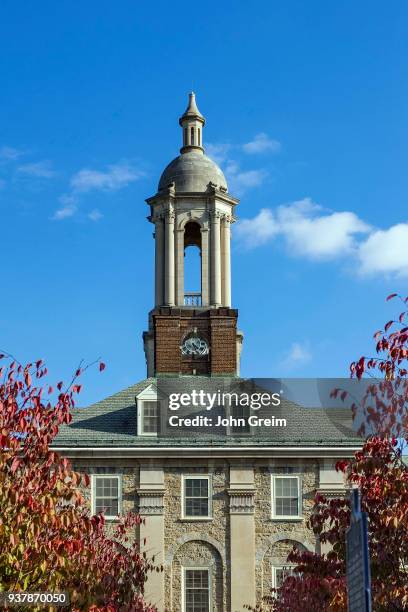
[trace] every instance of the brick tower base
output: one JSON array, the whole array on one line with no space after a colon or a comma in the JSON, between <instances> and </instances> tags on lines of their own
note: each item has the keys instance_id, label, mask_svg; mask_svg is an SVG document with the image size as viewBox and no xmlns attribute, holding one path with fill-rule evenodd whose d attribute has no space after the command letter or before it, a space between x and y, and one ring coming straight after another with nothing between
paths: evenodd
<instances>
[{"instance_id":1,"label":"brick tower base","mask_svg":"<svg viewBox=\"0 0 408 612\"><path fill-rule=\"evenodd\" d=\"M177 375L184 374L197 375L234 376L239 374L239 355L242 342L242 334L237 329L238 310L224 307L209 309L194 309L160 306L150 312L150 331L144 333L144 343L149 375ZM210 347L209 354L203 357L182 355L180 348L184 338L193 332L204 338Z\"/></svg>"}]
</instances>

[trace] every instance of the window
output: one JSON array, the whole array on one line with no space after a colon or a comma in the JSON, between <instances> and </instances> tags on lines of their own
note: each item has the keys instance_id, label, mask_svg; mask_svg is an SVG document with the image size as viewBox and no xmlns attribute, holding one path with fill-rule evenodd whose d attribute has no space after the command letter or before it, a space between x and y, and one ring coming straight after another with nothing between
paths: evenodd
<instances>
[{"instance_id":1,"label":"window","mask_svg":"<svg viewBox=\"0 0 408 612\"><path fill-rule=\"evenodd\" d=\"M187 146L188 144L187 140L188 138L188 132L187 128L184 128L184 146Z\"/></svg>"},{"instance_id":2,"label":"window","mask_svg":"<svg viewBox=\"0 0 408 612\"><path fill-rule=\"evenodd\" d=\"M140 417L139 421L140 427L140 431L141 435L157 435L158 429L158 403L155 399L151 401L142 401L140 409Z\"/></svg>"},{"instance_id":3,"label":"window","mask_svg":"<svg viewBox=\"0 0 408 612\"><path fill-rule=\"evenodd\" d=\"M184 568L184 582L183 597L184 601L183 612L209 612L210 608L210 577L208 568Z\"/></svg>"},{"instance_id":4,"label":"window","mask_svg":"<svg viewBox=\"0 0 408 612\"><path fill-rule=\"evenodd\" d=\"M183 518L193 518L198 519L211 517L210 498L210 476L185 476L183 480Z\"/></svg>"},{"instance_id":5,"label":"window","mask_svg":"<svg viewBox=\"0 0 408 612\"><path fill-rule=\"evenodd\" d=\"M195 144L194 137L194 127L191 127L191 145L194 145Z\"/></svg>"},{"instance_id":6,"label":"window","mask_svg":"<svg viewBox=\"0 0 408 612\"><path fill-rule=\"evenodd\" d=\"M198 145L201 146L201 131L199 127L198 130Z\"/></svg>"},{"instance_id":7,"label":"window","mask_svg":"<svg viewBox=\"0 0 408 612\"><path fill-rule=\"evenodd\" d=\"M295 518L301 518L301 511L300 480L298 476L272 476L272 518L284 518L288 519Z\"/></svg>"},{"instance_id":8,"label":"window","mask_svg":"<svg viewBox=\"0 0 408 612\"><path fill-rule=\"evenodd\" d=\"M236 434L241 434L250 433L250 427L248 421L250 415L250 411L248 406L243 406L240 404L233 404L230 409L230 415L237 421L232 421L231 428L231 433Z\"/></svg>"},{"instance_id":9,"label":"window","mask_svg":"<svg viewBox=\"0 0 408 612\"><path fill-rule=\"evenodd\" d=\"M273 588L277 589L280 588L288 576L294 576L294 568L289 566L282 566L280 567L273 567L273 571L272 582Z\"/></svg>"},{"instance_id":10,"label":"window","mask_svg":"<svg viewBox=\"0 0 408 612\"><path fill-rule=\"evenodd\" d=\"M94 475L92 479L92 507L93 513L104 512L105 518L116 518L121 512L121 480L120 476L104 476Z\"/></svg>"}]
</instances>

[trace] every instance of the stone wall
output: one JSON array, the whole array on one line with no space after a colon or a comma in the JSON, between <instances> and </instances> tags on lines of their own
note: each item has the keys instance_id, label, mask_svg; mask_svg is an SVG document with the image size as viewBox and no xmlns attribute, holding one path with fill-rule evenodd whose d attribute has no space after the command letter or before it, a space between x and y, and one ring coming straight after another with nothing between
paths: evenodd
<instances>
[{"instance_id":1,"label":"stone wall","mask_svg":"<svg viewBox=\"0 0 408 612\"><path fill-rule=\"evenodd\" d=\"M288 554L295 544L301 543L306 549L315 550L316 542L314 535L306 526L307 521L311 513L315 491L318 486L319 469L318 462L297 460L289 462L279 461L272 465L258 464L255 470L255 486L256 490L255 507L256 557L256 586L257 600L261 599L263 595L267 594L272 585L272 574L271 565L281 565L286 559ZM300 476L302 492L302 518L289 520L271 519L272 508L271 487L271 479L273 475L288 475Z\"/></svg>"},{"instance_id":2,"label":"stone wall","mask_svg":"<svg viewBox=\"0 0 408 612\"><path fill-rule=\"evenodd\" d=\"M163 536L162 544L164 564L163 581L164 604L159 610L181 611L182 567L202 566L211 568L214 611L230 611L231 593L231 569L235 563L230 557L231 544L230 535L232 517L230 513L230 463L226 460L207 460L175 459L163 461L157 459L148 463L154 470L163 471L163 508L162 512ZM319 464L317 460L258 460L253 461L249 469L254 474L254 507L247 509L253 520L255 542L255 577L256 599L259 603L263 595L267 594L272 585L272 567L285 564L288 554L294 545L306 550L316 550L316 542L312 533L307 529L306 522L312 510L314 493L319 486ZM140 471L143 466L136 460L121 460L105 462L96 460L76 462L75 468L79 471L85 471L89 474L122 474L123 511L137 511L139 502L138 490L141 485ZM300 475L302 491L302 518L290 520L271 519L271 477L275 474ZM182 519L182 475L210 475L212 482L212 518L208 520ZM90 488L83 491L86 499L90 505ZM108 520L107 529L112 530L116 522ZM146 525L154 518L146 515ZM139 533L134 533L135 538L139 538Z\"/></svg>"},{"instance_id":3,"label":"stone wall","mask_svg":"<svg viewBox=\"0 0 408 612\"><path fill-rule=\"evenodd\" d=\"M165 572L165 591L167 596L166 605L170 610L177 610L177 604L180 600L180 581L177 577L179 573L177 566L180 562L177 551L180 546L185 550L188 541L188 558L190 563L194 561L199 565L203 546L212 551L212 555L217 559L217 570L214 580L219 581L221 576L225 588L220 588L213 582L214 594L217 598L213 600L217 606L214 610L228 610L227 605L229 594L227 575L227 570L229 543L229 524L228 497L227 493L229 472L227 463L223 462L218 464L198 466L188 462L183 466L167 467L165 471L164 521L165 557L166 561ZM213 499L212 504L212 520L200 520L182 519L181 495L182 479L182 474L201 474L211 474ZM222 593L222 600L218 599Z\"/></svg>"}]
</instances>

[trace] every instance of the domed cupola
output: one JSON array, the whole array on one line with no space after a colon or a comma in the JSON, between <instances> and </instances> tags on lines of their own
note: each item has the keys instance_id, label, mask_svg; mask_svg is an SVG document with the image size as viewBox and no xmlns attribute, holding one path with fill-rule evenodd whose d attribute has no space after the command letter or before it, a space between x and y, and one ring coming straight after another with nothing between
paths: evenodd
<instances>
[{"instance_id":1,"label":"domed cupola","mask_svg":"<svg viewBox=\"0 0 408 612\"><path fill-rule=\"evenodd\" d=\"M149 220L154 226L155 260L154 307L149 314L149 328L143 335L148 376L201 375L234 376L238 374L243 334L237 329L238 311L231 305L231 225L235 221L234 210L239 201L228 193L227 183L221 169L204 153L203 140L204 118L197 107L194 93L190 93L187 109L179 120L182 131L182 145L179 156L168 165L160 178L158 192L146 200L150 208Z\"/></svg>"},{"instance_id":2,"label":"domed cupola","mask_svg":"<svg viewBox=\"0 0 408 612\"><path fill-rule=\"evenodd\" d=\"M207 190L210 183L225 191L228 190L227 182L223 173L216 163L204 154L203 139L202 134L205 121L197 106L194 91L189 96L189 103L186 110L179 120L182 131L183 145L180 151L181 155L176 158L166 167L161 176L158 187L159 191L174 183L174 187L178 193L203 192Z\"/></svg>"}]
</instances>

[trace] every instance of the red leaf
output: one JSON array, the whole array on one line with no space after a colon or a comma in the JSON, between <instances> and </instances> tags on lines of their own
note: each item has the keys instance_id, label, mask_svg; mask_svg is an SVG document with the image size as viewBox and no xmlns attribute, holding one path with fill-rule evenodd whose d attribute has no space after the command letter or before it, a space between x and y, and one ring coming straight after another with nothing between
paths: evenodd
<instances>
[{"instance_id":1,"label":"red leaf","mask_svg":"<svg viewBox=\"0 0 408 612\"><path fill-rule=\"evenodd\" d=\"M106 366L105 363L101 362L99 364L99 370L100 372L104 370Z\"/></svg>"},{"instance_id":2,"label":"red leaf","mask_svg":"<svg viewBox=\"0 0 408 612\"><path fill-rule=\"evenodd\" d=\"M19 458L15 457L11 465L11 472L13 475L16 471L20 463L20 462Z\"/></svg>"},{"instance_id":3,"label":"red leaf","mask_svg":"<svg viewBox=\"0 0 408 612\"><path fill-rule=\"evenodd\" d=\"M385 331L389 331L388 330L392 325L394 322L395 321L391 320L390 321L389 320L385 326Z\"/></svg>"},{"instance_id":4,"label":"red leaf","mask_svg":"<svg viewBox=\"0 0 408 612\"><path fill-rule=\"evenodd\" d=\"M392 299L398 295L397 293L393 293L389 295L388 296L386 299L386 301L388 301Z\"/></svg>"}]
</instances>

